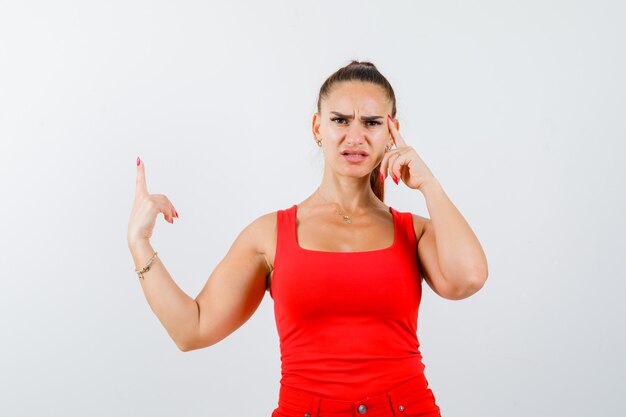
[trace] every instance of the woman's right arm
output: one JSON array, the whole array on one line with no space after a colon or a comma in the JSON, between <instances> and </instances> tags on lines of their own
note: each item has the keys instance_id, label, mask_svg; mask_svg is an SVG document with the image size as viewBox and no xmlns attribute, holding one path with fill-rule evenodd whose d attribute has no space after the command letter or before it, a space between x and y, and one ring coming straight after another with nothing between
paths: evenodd
<instances>
[{"instance_id":1,"label":"woman's right arm","mask_svg":"<svg viewBox=\"0 0 626 417\"><path fill-rule=\"evenodd\" d=\"M260 244L263 238L272 232L274 214L268 214L259 218L249 225L239 234L224 258L211 273L204 287L195 300L182 291L173 280L157 255L149 271L144 274L144 279L140 281L146 298L150 306L180 350L188 351L210 346L225 338L248 320L261 303L266 290L266 278L270 270ZM130 245L136 269L141 268L150 258L154 251L148 240Z\"/></svg>"},{"instance_id":2,"label":"woman's right arm","mask_svg":"<svg viewBox=\"0 0 626 417\"><path fill-rule=\"evenodd\" d=\"M149 271L145 272L140 282L149 305L178 347L183 351L209 346L221 340L238 328L251 316L260 303L266 290L265 279L271 270L263 252L270 240L275 237L276 213L270 213L256 219L241 232L222 261L217 266L210 276L204 288L195 300L182 291L169 274L159 256L155 257ZM150 241L158 214L163 213L165 220L173 224L173 219L178 216L174 206L165 195L148 193L143 163L137 158L136 192L129 221L127 239L136 269L142 268L154 254Z\"/></svg>"},{"instance_id":3,"label":"woman's right arm","mask_svg":"<svg viewBox=\"0 0 626 417\"><path fill-rule=\"evenodd\" d=\"M224 258L218 264L210 275L204 287L195 299L198 309L196 328L191 339L188 339L184 349L188 350L199 349L213 345L225 338L246 322L258 308L267 290L267 278L271 271L269 264L266 259L265 249L275 238L276 212L262 215L242 230L233 243Z\"/></svg>"},{"instance_id":4,"label":"woman's right arm","mask_svg":"<svg viewBox=\"0 0 626 417\"><path fill-rule=\"evenodd\" d=\"M160 254L154 259L149 271L143 273L144 279L138 279L141 284L144 294L151 308L179 349L185 352L190 335L197 331L198 307L195 301L178 287L161 261ZM128 243L135 265L135 269L141 269L153 255L154 250L148 239Z\"/></svg>"}]
</instances>

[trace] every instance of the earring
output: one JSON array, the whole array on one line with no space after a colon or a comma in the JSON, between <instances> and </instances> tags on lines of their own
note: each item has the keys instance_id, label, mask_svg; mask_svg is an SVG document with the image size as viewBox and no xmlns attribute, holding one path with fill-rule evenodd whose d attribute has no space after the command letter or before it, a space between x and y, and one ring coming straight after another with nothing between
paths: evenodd
<instances>
[{"instance_id":1,"label":"earring","mask_svg":"<svg viewBox=\"0 0 626 417\"><path fill-rule=\"evenodd\" d=\"M316 140L318 147L322 147L321 139L317 140L316 138Z\"/></svg>"},{"instance_id":2,"label":"earring","mask_svg":"<svg viewBox=\"0 0 626 417\"><path fill-rule=\"evenodd\" d=\"M388 152L391 147L392 146L386 145L385 148L385 153Z\"/></svg>"}]
</instances>

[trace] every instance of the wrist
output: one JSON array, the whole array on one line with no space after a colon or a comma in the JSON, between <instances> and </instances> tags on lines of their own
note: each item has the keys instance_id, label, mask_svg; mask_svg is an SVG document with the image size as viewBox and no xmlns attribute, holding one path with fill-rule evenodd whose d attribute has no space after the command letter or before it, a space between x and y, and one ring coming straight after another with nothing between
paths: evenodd
<instances>
[{"instance_id":1,"label":"wrist","mask_svg":"<svg viewBox=\"0 0 626 417\"><path fill-rule=\"evenodd\" d=\"M148 261L143 267L139 267L135 269L135 271L140 279L144 279L144 278L143 274L149 271L154 261L157 256L157 252L155 250L152 255L150 259Z\"/></svg>"},{"instance_id":2,"label":"wrist","mask_svg":"<svg viewBox=\"0 0 626 417\"><path fill-rule=\"evenodd\" d=\"M434 177L433 177L423 183L419 188L420 191L425 194L441 189L441 185L438 180Z\"/></svg>"},{"instance_id":3,"label":"wrist","mask_svg":"<svg viewBox=\"0 0 626 417\"><path fill-rule=\"evenodd\" d=\"M127 240L128 246L132 254L133 253L134 254L139 252L152 251L152 247L149 239L139 238L137 239L129 239Z\"/></svg>"},{"instance_id":4,"label":"wrist","mask_svg":"<svg viewBox=\"0 0 626 417\"><path fill-rule=\"evenodd\" d=\"M156 256L156 252L150 243L148 239L139 239L135 240L129 240L129 246L130 250L133 260L135 268L135 273L140 271L147 266L149 268L155 260L152 258ZM138 274L140 278L144 277L140 274ZM143 271L147 273L147 270Z\"/></svg>"}]
</instances>

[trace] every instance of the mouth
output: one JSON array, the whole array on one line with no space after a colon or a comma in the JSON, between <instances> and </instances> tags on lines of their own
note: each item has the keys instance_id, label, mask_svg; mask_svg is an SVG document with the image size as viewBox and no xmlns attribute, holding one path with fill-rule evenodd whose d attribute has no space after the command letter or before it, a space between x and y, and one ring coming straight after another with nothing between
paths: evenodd
<instances>
[{"instance_id":1,"label":"mouth","mask_svg":"<svg viewBox=\"0 0 626 417\"><path fill-rule=\"evenodd\" d=\"M345 150L347 151L343 151L341 154L345 156L361 156L365 157L369 155L364 151L358 150Z\"/></svg>"},{"instance_id":2,"label":"mouth","mask_svg":"<svg viewBox=\"0 0 626 417\"><path fill-rule=\"evenodd\" d=\"M368 156L367 152L361 151L344 151L343 153L342 151L342 156L350 162L358 163L364 161Z\"/></svg>"}]
</instances>

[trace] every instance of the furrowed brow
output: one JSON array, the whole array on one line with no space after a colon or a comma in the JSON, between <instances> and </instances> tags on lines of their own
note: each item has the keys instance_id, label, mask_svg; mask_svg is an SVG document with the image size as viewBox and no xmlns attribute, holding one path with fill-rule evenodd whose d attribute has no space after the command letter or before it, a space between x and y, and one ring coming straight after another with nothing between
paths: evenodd
<instances>
[{"instance_id":1,"label":"furrowed brow","mask_svg":"<svg viewBox=\"0 0 626 417\"><path fill-rule=\"evenodd\" d=\"M361 120L364 121L370 121L383 118L383 116L373 115L375 116L361 116ZM354 118L354 116L352 115L341 114L341 113L335 111L331 111L330 113L343 118L350 120Z\"/></svg>"}]
</instances>

